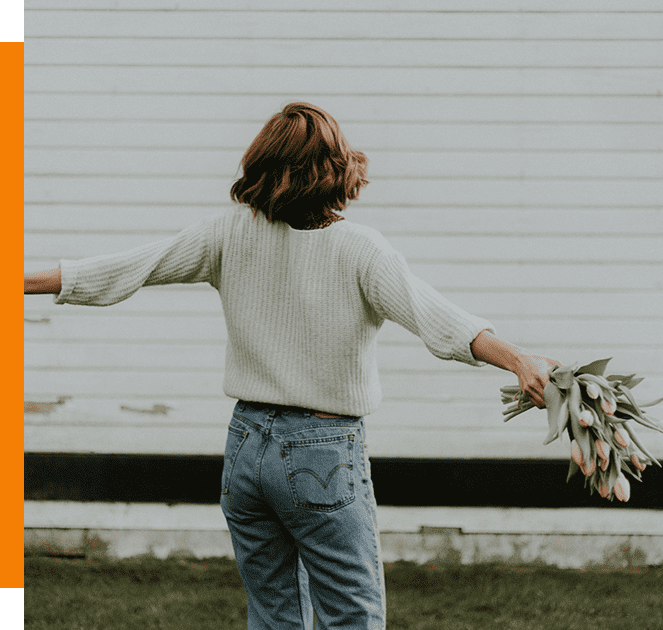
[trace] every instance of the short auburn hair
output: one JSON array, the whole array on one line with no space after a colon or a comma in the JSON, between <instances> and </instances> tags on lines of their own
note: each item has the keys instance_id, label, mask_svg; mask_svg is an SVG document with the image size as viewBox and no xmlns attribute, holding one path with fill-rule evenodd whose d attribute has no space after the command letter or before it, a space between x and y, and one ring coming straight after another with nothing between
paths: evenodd
<instances>
[{"instance_id":1,"label":"short auburn hair","mask_svg":"<svg viewBox=\"0 0 663 630\"><path fill-rule=\"evenodd\" d=\"M360 189L368 183L366 177L367 157L361 152L352 150L335 120L324 110L308 103L291 103L269 120L254 140L242 158L243 175L233 185L230 193L233 200L249 206L255 214L262 211L270 221L279 220L296 227L329 218L337 211L343 210L350 200L357 198Z\"/></svg>"}]
</instances>

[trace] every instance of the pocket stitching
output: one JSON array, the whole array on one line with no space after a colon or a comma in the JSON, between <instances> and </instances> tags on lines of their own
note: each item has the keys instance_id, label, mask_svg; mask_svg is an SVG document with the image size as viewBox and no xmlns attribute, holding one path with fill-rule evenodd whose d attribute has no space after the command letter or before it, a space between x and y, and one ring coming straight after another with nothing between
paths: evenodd
<instances>
[{"instance_id":1,"label":"pocket stitching","mask_svg":"<svg viewBox=\"0 0 663 630\"><path fill-rule=\"evenodd\" d=\"M230 489L230 483L232 474L238 454L249 433L248 431L231 426L229 426L228 431L240 438L234 450L231 458L224 458L222 475L221 494L228 494ZM230 466L229 467L226 474L226 466Z\"/></svg>"},{"instance_id":2,"label":"pocket stitching","mask_svg":"<svg viewBox=\"0 0 663 630\"><path fill-rule=\"evenodd\" d=\"M354 453L355 433L336 436L321 438L310 438L296 441L288 440L281 442L284 465L293 503L297 507L311 511L331 512L341 508L355 500L356 496L353 476L351 472L348 482L348 496L330 505L323 505L299 500L293 479L300 472L309 472L317 479L325 489L329 484L335 473L342 468L346 468L350 471L354 471ZM325 444L346 441L349 449L349 464L338 464L329 474L327 478L327 485L325 485L320 476L309 468L302 468L292 471L290 459L286 455L286 450L318 444Z\"/></svg>"}]
</instances>

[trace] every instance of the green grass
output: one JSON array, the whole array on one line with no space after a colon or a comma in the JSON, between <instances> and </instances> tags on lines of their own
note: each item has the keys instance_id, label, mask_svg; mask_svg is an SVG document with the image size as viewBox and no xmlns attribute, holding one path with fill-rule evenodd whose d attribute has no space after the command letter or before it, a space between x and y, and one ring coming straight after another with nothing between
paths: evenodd
<instances>
[{"instance_id":1,"label":"green grass","mask_svg":"<svg viewBox=\"0 0 663 630\"><path fill-rule=\"evenodd\" d=\"M399 562L385 567L389 630L452 630L507 629L511 630L618 629L659 630L663 629L663 567L626 571L579 571L544 568L512 568L489 565L449 567L423 567L410 563ZM115 561L74 560L34 556L25 559L25 630L76 630L194 630L238 630L246 627L247 600L234 562L226 559L196 561L147 559Z\"/></svg>"}]
</instances>

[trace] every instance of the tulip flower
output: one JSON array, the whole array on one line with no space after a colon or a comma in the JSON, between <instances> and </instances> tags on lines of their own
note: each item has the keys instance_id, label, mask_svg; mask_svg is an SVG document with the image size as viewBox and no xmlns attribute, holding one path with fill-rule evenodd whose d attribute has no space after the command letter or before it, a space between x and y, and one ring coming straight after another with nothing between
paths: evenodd
<instances>
[{"instance_id":1,"label":"tulip flower","mask_svg":"<svg viewBox=\"0 0 663 630\"><path fill-rule=\"evenodd\" d=\"M640 462L639 458L637 454L633 454L630 459L632 463L638 470L643 471L645 470L646 466L644 463Z\"/></svg>"},{"instance_id":2,"label":"tulip flower","mask_svg":"<svg viewBox=\"0 0 663 630\"><path fill-rule=\"evenodd\" d=\"M631 440L628 434L624 429L620 427L615 431L614 436L615 440L618 444L624 448L627 448L630 444Z\"/></svg>"},{"instance_id":3,"label":"tulip flower","mask_svg":"<svg viewBox=\"0 0 663 630\"><path fill-rule=\"evenodd\" d=\"M596 400L601 394L601 388L595 383L588 383L586 386L586 392L589 398Z\"/></svg>"},{"instance_id":4,"label":"tulip flower","mask_svg":"<svg viewBox=\"0 0 663 630\"><path fill-rule=\"evenodd\" d=\"M616 408L616 401L613 399L606 398L602 398L600 405L602 409L606 414L611 416L615 414Z\"/></svg>"},{"instance_id":5,"label":"tulip flower","mask_svg":"<svg viewBox=\"0 0 663 630\"><path fill-rule=\"evenodd\" d=\"M589 409L585 409L580 413L579 418L579 422L581 426L586 427L591 427L594 423L594 412Z\"/></svg>"},{"instance_id":6,"label":"tulip flower","mask_svg":"<svg viewBox=\"0 0 663 630\"><path fill-rule=\"evenodd\" d=\"M591 476L594 472L596 468L595 462L592 458L589 463L589 465L586 465L583 461L583 463L580 467L583 474L587 477Z\"/></svg>"},{"instance_id":7,"label":"tulip flower","mask_svg":"<svg viewBox=\"0 0 663 630\"><path fill-rule=\"evenodd\" d=\"M600 462L600 467L602 471L608 470L607 469L609 465L609 459L601 459Z\"/></svg>"},{"instance_id":8,"label":"tulip flower","mask_svg":"<svg viewBox=\"0 0 663 630\"><path fill-rule=\"evenodd\" d=\"M607 479L604 481L599 483L598 489L599 493L602 498L608 498L610 494L610 487L609 482Z\"/></svg>"},{"instance_id":9,"label":"tulip flower","mask_svg":"<svg viewBox=\"0 0 663 630\"><path fill-rule=\"evenodd\" d=\"M625 502L629 500L630 496L630 486L628 481L624 475L620 473L615 483L614 490L616 498L621 501Z\"/></svg>"},{"instance_id":10,"label":"tulip flower","mask_svg":"<svg viewBox=\"0 0 663 630\"><path fill-rule=\"evenodd\" d=\"M582 467L585 465L583 456L582 451L579 445L575 439L571 443L571 458L578 466Z\"/></svg>"},{"instance_id":11,"label":"tulip flower","mask_svg":"<svg viewBox=\"0 0 663 630\"><path fill-rule=\"evenodd\" d=\"M599 457L603 460L609 461L610 448L606 441L600 440L596 440L596 450Z\"/></svg>"}]
</instances>

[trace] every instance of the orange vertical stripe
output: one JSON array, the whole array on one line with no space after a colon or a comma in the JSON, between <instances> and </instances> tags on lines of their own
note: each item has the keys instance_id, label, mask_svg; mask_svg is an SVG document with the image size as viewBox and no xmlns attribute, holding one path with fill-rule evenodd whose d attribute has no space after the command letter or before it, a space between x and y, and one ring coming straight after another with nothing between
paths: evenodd
<instances>
[{"instance_id":1,"label":"orange vertical stripe","mask_svg":"<svg viewBox=\"0 0 663 630\"><path fill-rule=\"evenodd\" d=\"M23 388L22 299L19 292L19 271L23 256L23 58L24 44L20 42L1 42L0 47L0 70L2 78L2 97L0 101L0 119L2 123L0 159L0 176L2 180L2 246L0 250L1 267L3 272L5 300L1 309L3 344L2 376L0 380L3 400L0 476L2 483L2 505L0 521L0 588L23 588L23 448L22 396Z\"/></svg>"}]
</instances>

